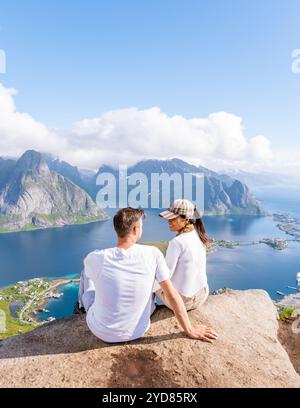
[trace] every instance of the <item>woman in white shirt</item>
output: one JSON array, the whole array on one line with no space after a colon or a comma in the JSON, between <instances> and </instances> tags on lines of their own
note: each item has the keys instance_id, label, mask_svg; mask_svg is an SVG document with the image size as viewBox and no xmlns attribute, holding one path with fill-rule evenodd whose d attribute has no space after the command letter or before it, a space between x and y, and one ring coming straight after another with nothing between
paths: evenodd
<instances>
[{"instance_id":1,"label":"woman in white shirt","mask_svg":"<svg viewBox=\"0 0 300 408\"><path fill-rule=\"evenodd\" d=\"M169 243L166 255L166 261L171 273L171 280L174 286L183 298L187 310L191 310L196 308L204 303L208 297L209 291L206 272L206 249L209 242L201 216L194 204L188 200L178 199L173 203L169 209L158 214L168 220L169 227L172 232L176 232L176 237L172 239ZM155 292L158 299L165 305L171 309L164 295L163 291L160 289Z\"/></svg>"}]
</instances>

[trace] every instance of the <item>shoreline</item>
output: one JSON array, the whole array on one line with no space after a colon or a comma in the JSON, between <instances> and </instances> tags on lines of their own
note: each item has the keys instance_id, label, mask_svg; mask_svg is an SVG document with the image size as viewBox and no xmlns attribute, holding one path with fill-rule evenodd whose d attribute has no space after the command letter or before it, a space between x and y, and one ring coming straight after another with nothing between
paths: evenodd
<instances>
[{"instance_id":1,"label":"shoreline","mask_svg":"<svg viewBox=\"0 0 300 408\"><path fill-rule=\"evenodd\" d=\"M286 308L300 309L300 287L297 289L299 290L294 293L283 296L282 299L280 299L276 301L276 305L279 307Z\"/></svg>"},{"instance_id":2,"label":"shoreline","mask_svg":"<svg viewBox=\"0 0 300 408\"><path fill-rule=\"evenodd\" d=\"M47 322L47 318L46 320L38 318L37 315L40 313L36 311L39 309L44 309L48 305L51 300L58 300L61 298L59 297L55 298L54 296L48 297L46 296L36 305L33 311L29 313L30 317L34 319L38 325L39 325L43 324ZM62 276L62 278L50 280L51 279L44 279L46 280L52 283L53 283L53 285L49 291L54 295L58 295L59 288L69 285L70 283L79 282L80 278L63 278ZM49 315L49 317L53 317L51 316Z\"/></svg>"},{"instance_id":3,"label":"shoreline","mask_svg":"<svg viewBox=\"0 0 300 408\"><path fill-rule=\"evenodd\" d=\"M85 225L94 223L107 221L111 219L111 218L108 214L107 217L101 220L93 220L85 222L73 223L68 224L68 223L61 225L54 225L42 227L42 226L38 227L15 229L17 230L1 230L1 226L0 229L0 234L20 233L25 232L29 232L43 230L47 230L57 228L62 228L70 226L74 226ZM267 212L262 214L240 213L206 213L205 212L204 217L214 217L218 216L223 217L229 216L228 217L236 216L255 217L271 217L274 215ZM161 209L156 209L159 210Z\"/></svg>"},{"instance_id":4,"label":"shoreline","mask_svg":"<svg viewBox=\"0 0 300 408\"><path fill-rule=\"evenodd\" d=\"M63 279L65 278L58 279L63 281L55 287L54 290L54 294L58 293L59 288L65 287L66 286L72 283L75 283L80 281L80 277L78 278L69 278ZM52 297L48 298L45 298L43 302L38 305L40 306L36 308L38 309L46 309L47 305L51 302L59 301L61 297L56 298ZM41 313L45 313L45 311L41 312L39 312L35 315L33 316L37 321L40 325L46 323L47 323L47 319L42 319L37 317L37 315ZM52 280L56 282L57 279ZM50 315L49 313L49 317L53 317ZM37 312L36 309L35 312Z\"/></svg>"},{"instance_id":5,"label":"shoreline","mask_svg":"<svg viewBox=\"0 0 300 408\"><path fill-rule=\"evenodd\" d=\"M59 225L54 225L47 227L38 227L19 229L15 230L1 231L1 226L0 229L0 234L10 234L15 233L30 232L44 230L54 229L67 227L72 226L77 226L90 224L100 222L108 221L111 217L107 216L107 218L100 220L93 220L85 222L75 223Z\"/></svg>"}]
</instances>

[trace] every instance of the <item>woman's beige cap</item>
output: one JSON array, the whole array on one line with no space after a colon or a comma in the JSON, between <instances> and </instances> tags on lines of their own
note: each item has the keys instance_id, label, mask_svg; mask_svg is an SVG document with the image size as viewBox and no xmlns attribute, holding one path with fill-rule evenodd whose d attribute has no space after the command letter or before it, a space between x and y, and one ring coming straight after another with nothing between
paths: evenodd
<instances>
[{"instance_id":1,"label":"woman's beige cap","mask_svg":"<svg viewBox=\"0 0 300 408\"><path fill-rule=\"evenodd\" d=\"M183 215L185 218L190 219L194 219L201 218L200 213L192 202L186 199L178 199L173 202L173 204L168 209L160 213L159 216L168 219L173 219L177 217L179 215Z\"/></svg>"}]
</instances>

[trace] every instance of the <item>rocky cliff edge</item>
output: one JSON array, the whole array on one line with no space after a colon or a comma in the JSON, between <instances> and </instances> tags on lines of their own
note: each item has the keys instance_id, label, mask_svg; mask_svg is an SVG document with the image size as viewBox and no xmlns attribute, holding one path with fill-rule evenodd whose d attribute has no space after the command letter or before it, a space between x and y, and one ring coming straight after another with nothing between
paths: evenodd
<instances>
[{"instance_id":1,"label":"rocky cliff edge","mask_svg":"<svg viewBox=\"0 0 300 408\"><path fill-rule=\"evenodd\" d=\"M278 323L276 309L266 292L261 290L250 290L246 291L231 291L210 297L205 305L201 309L188 312L193 323L205 323L215 328L219 334L219 339L213 344L189 339L182 333L172 313L165 308L161 308L153 315L151 328L144 338L128 343L109 345L95 338L87 328L84 315L76 315L47 324L27 334L9 338L0 342L0 387L300 387L300 377L296 372L286 352L277 338Z\"/></svg>"}]
</instances>

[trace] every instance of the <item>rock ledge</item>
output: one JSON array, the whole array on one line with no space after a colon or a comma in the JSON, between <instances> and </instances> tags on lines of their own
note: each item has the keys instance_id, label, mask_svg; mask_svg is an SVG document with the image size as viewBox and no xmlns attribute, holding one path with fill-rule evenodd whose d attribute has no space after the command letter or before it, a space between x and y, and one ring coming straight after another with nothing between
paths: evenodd
<instances>
[{"instance_id":1,"label":"rock ledge","mask_svg":"<svg viewBox=\"0 0 300 408\"><path fill-rule=\"evenodd\" d=\"M48 324L29 333L0 341L0 387L300 387L300 379L277 337L278 326L276 309L267 293L261 290L250 290L246 291L230 291L214 296L210 296L205 306L188 314L194 323L201 322L211 325L219 332L219 339L213 344L189 339L180 331L176 320L171 312L164 308L157 310L153 316L151 328L144 338L130 343L108 345L94 337L87 328L84 315L77 315Z\"/></svg>"}]
</instances>

